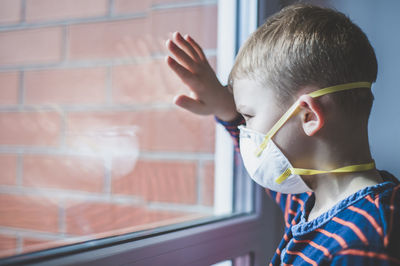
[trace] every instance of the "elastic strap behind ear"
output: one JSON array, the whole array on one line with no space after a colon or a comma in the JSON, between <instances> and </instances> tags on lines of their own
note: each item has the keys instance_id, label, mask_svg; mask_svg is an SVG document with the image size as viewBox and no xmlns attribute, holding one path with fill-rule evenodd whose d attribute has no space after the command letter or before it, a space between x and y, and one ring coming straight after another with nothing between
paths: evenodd
<instances>
[{"instance_id":1,"label":"elastic strap behind ear","mask_svg":"<svg viewBox=\"0 0 400 266\"><path fill-rule=\"evenodd\" d=\"M260 146L256 149L255 154L258 158L263 151L266 147L269 141L283 125L286 121L298 111L299 101L296 101L289 109L275 124L266 135L263 141ZM322 96L328 94L341 91L358 88L371 88L372 83L368 82L352 82L354 83L349 83L328 87L307 94L313 98Z\"/></svg>"}]
</instances>

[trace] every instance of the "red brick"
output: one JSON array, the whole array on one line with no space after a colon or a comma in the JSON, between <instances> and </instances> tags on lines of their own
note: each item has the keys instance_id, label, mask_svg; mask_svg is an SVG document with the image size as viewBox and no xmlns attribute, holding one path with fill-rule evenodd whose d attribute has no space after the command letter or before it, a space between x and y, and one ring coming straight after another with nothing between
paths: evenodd
<instances>
[{"instance_id":1,"label":"red brick","mask_svg":"<svg viewBox=\"0 0 400 266\"><path fill-rule=\"evenodd\" d=\"M107 14L108 10L108 0L56 0L58 1L50 0L26 0L26 20L29 22L36 21L55 20L77 18L84 18L96 16L103 16Z\"/></svg>"},{"instance_id":2,"label":"red brick","mask_svg":"<svg viewBox=\"0 0 400 266\"><path fill-rule=\"evenodd\" d=\"M15 23L19 21L20 20L21 8L21 1L19 0L0 0L0 24L4 24Z\"/></svg>"},{"instance_id":3,"label":"red brick","mask_svg":"<svg viewBox=\"0 0 400 266\"><path fill-rule=\"evenodd\" d=\"M203 198L202 204L210 206L214 206L214 162L208 162L203 165L203 189L202 200Z\"/></svg>"},{"instance_id":4,"label":"red brick","mask_svg":"<svg viewBox=\"0 0 400 266\"><path fill-rule=\"evenodd\" d=\"M208 5L208 6L161 10L153 12L150 19L141 18L112 22L90 23L86 24L74 25L70 27L70 36L69 53L71 59L121 58L128 58L136 56L147 56L155 52L166 52L164 41L169 37L168 33L178 30L186 33L190 33L204 48L215 49L217 41L217 5Z\"/></svg>"},{"instance_id":5,"label":"red brick","mask_svg":"<svg viewBox=\"0 0 400 266\"><path fill-rule=\"evenodd\" d=\"M36 196L14 195L1 194L0 197L0 226L4 226L18 228L50 232L58 232L58 206L59 204L56 199Z\"/></svg>"},{"instance_id":6,"label":"red brick","mask_svg":"<svg viewBox=\"0 0 400 266\"><path fill-rule=\"evenodd\" d=\"M152 223L185 215L183 213L164 211L155 211L147 210L143 207L128 205L121 205L106 203L80 202L69 202L66 211L66 229L68 234L83 235L97 234L107 232L111 235L111 230L123 229L128 227L143 226L150 228ZM131 231L135 231L132 227Z\"/></svg>"},{"instance_id":7,"label":"red brick","mask_svg":"<svg viewBox=\"0 0 400 266\"><path fill-rule=\"evenodd\" d=\"M104 68L84 68L80 69L66 69L31 71L25 73L25 102L28 104L46 104L50 103L61 104L86 104L101 103L105 101L106 71Z\"/></svg>"},{"instance_id":8,"label":"red brick","mask_svg":"<svg viewBox=\"0 0 400 266\"><path fill-rule=\"evenodd\" d=\"M136 103L140 104L161 102L159 103L172 103L174 96L179 93L187 93L188 90L176 75L168 67L163 60L158 60L152 62L134 65L126 65L118 66L113 69L113 98L114 102L123 103Z\"/></svg>"},{"instance_id":9,"label":"red brick","mask_svg":"<svg viewBox=\"0 0 400 266\"><path fill-rule=\"evenodd\" d=\"M101 159L81 156L56 156L26 155L25 154L23 162L23 185L44 188L53 188L85 191L92 192L101 192L103 187L104 167Z\"/></svg>"},{"instance_id":10,"label":"red brick","mask_svg":"<svg viewBox=\"0 0 400 266\"><path fill-rule=\"evenodd\" d=\"M0 235L0 257L4 257L9 256L16 254L17 242L17 241L16 237L7 235Z\"/></svg>"},{"instance_id":11,"label":"red brick","mask_svg":"<svg viewBox=\"0 0 400 266\"><path fill-rule=\"evenodd\" d=\"M136 13L140 12L144 12L150 8L152 0L131 1L133 0L115 0L114 3L114 9L116 14Z\"/></svg>"},{"instance_id":12,"label":"red brick","mask_svg":"<svg viewBox=\"0 0 400 266\"><path fill-rule=\"evenodd\" d=\"M115 127L137 126L138 130L137 135L140 149L142 150L201 152L214 152L215 130L215 123L213 117L209 116L204 117L195 115L183 110L171 109L173 110L157 110L132 112L128 111L124 112L96 112L72 113L67 117L70 132L79 134L79 132L91 131L101 129L111 129ZM72 133L66 142L73 147L76 140ZM137 139L132 137L132 143ZM96 139L92 139L93 143L96 143Z\"/></svg>"},{"instance_id":13,"label":"red brick","mask_svg":"<svg viewBox=\"0 0 400 266\"><path fill-rule=\"evenodd\" d=\"M36 251L41 250L52 247L56 247L52 245L51 244L52 240L45 240L33 238L25 238L24 236L22 243L22 251L23 253Z\"/></svg>"},{"instance_id":14,"label":"red brick","mask_svg":"<svg viewBox=\"0 0 400 266\"><path fill-rule=\"evenodd\" d=\"M17 160L17 157L14 155L0 155L0 167L1 171L0 176L0 184L3 185L15 185L16 183Z\"/></svg>"},{"instance_id":15,"label":"red brick","mask_svg":"<svg viewBox=\"0 0 400 266\"><path fill-rule=\"evenodd\" d=\"M28 238L24 237L23 240L23 247L25 248L33 246L35 246L47 243L52 242L51 240L46 240L35 238Z\"/></svg>"},{"instance_id":16,"label":"red brick","mask_svg":"<svg viewBox=\"0 0 400 266\"><path fill-rule=\"evenodd\" d=\"M39 29L34 29L0 32L0 65L20 64L47 63L56 62L61 59L62 37L62 33L61 28L41 28Z\"/></svg>"},{"instance_id":17,"label":"red brick","mask_svg":"<svg viewBox=\"0 0 400 266\"><path fill-rule=\"evenodd\" d=\"M70 31L69 54L71 59L84 59L119 58L128 58L141 55L149 55L150 51L148 47L150 43L143 36L148 35L148 21L144 18L137 18L128 20L108 22L92 23L74 25L70 26Z\"/></svg>"},{"instance_id":18,"label":"red brick","mask_svg":"<svg viewBox=\"0 0 400 266\"><path fill-rule=\"evenodd\" d=\"M27 237L23 237L22 246L22 251L23 253L30 252L47 249L62 246L73 243L72 241L60 240L54 240L35 238Z\"/></svg>"},{"instance_id":19,"label":"red brick","mask_svg":"<svg viewBox=\"0 0 400 266\"><path fill-rule=\"evenodd\" d=\"M169 161L139 161L130 173L123 175L119 175L118 169L125 166L126 163L131 163L124 160L113 160L113 166L112 177L113 181L112 185L113 193L120 194L126 194L140 196L147 201L167 202L191 204L195 204L197 199L197 189L196 166L195 162Z\"/></svg>"},{"instance_id":20,"label":"red brick","mask_svg":"<svg viewBox=\"0 0 400 266\"><path fill-rule=\"evenodd\" d=\"M125 65L114 67L113 72L113 101L120 103L135 103L139 104L152 103L172 103L174 96L178 94L187 94L190 90L167 65L163 60L155 60L150 62L133 65ZM215 64L215 56L209 62Z\"/></svg>"},{"instance_id":21,"label":"red brick","mask_svg":"<svg viewBox=\"0 0 400 266\"><path fill-rule=\"evenodd\" d=\"M205 6L158 10L152 13L152 20L151 29L157 45L163 45L168 37L170 37L169 33L176 31L179 31L183 34L188 34L194 38L204 49L216 49L217 45L217 12L217 5L209 5Z\"/></svg>"},{"instance_id":22,"label":"red brick","mask_svg":"<svg viewBox=\"0 0 400 266\"><path fill-rule=\"evenodd\" d=\"M0 104L5 104L10 105L17 104L18 102L18 89L19 83L18 72L4 72L0 73Z\"/></svg>"},{"instance_id":23,"label":"red brick","mask_svg":"<svg viewBox=\"0 0 400 266\"><path fill-rule=\"evenodd\" d=\"M152 0L152 4L155 5L160 5L177 4L181 4L179 3L187 4L193 2L197 2L197 3L200 1L196 0ZM202 4L197 4L200 5Z\"/></svg>"},{"instance_id":24,"label":"red brick","mask_svg":"<svg viewBox=\"0 0 400 266\"><path fill-rule=\"evenodd\" d=\"M53 146L59 142L61 126L61 120L60 115L54 112L2 112L0 115L0 128L2 129L0 132L0 145L30 145Z\"/></svg>"}]
</instances>

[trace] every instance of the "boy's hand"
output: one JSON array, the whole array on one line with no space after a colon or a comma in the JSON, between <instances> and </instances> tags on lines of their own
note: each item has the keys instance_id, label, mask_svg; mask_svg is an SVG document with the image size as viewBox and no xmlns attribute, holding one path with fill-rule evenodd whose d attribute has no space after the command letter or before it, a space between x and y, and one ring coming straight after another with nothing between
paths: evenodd
<instances>
[{"instance_id":1,"label":"boy's hand","mask_svg":"<svg viewBox=\"0 0 400 266\"><path fill-rule=\"evenodd\" d=\"M178 95L174 98L174 103L179 106L191 112L201 115L208 115L212 114L225 121L229 121L233 120L238 116L232 94L219 82L202 49L191 37L187 35L183 38L179 32L174 32L172 40L167 40L166 45L168 50L175 56L176 60L167 55L166 61L169 66L191 90L191 97L182 94Z\"/></svg>"}]
</instances>

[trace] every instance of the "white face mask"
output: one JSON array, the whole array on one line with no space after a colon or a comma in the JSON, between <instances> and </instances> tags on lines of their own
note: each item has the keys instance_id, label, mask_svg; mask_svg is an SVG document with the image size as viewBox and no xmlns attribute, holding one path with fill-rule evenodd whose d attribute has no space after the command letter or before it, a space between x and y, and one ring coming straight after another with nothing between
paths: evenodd
<instances>
[{"instance_id":1,"label":"white face mask","mask_svg":"<svg viewBox=\"0 0 400 266\"><path fill-rule=\"evenodd\" d=\"M281 193L303 193L311 190L305 183L300 176L296 174L292 174L283 182L279 184L275 182L275 178L279 177L286 169L293 168L289 161L271 139L268 143L267 146L261 156L257 157L254 151L260 146L266 136L256 131L248 129L243 126L239 126L240 132L240 151L243 159L244 165L250 176L255 182L262 186Z\"/></svg>"},{"instance_id":2,"label":"white face mask","mask_svg":"<svg viewBox=\"0 0 400 266\"><path fill-rule=\"evenodd\" d=\"M243 159L244 165L251 178L260 185L269 189L279 192L289 194L303 193L311 190L299 175L312 175L328 173L344 173L364 171L370 170L375 168L375 163L371 162L363 164L346 166L332 170L321 170L294 168L287 158L271 139L275 134L292 115L298 110L299 103L297 100L289 109L276 123L266 135L249 129L243 126L239 126L240 132L240 151ZM350 89L361 88L370 88L372 83L366 82L354 82L330 87L318 90L313 92L308 95L314 98L327 94Z\"/></svg>"}]
</instances>

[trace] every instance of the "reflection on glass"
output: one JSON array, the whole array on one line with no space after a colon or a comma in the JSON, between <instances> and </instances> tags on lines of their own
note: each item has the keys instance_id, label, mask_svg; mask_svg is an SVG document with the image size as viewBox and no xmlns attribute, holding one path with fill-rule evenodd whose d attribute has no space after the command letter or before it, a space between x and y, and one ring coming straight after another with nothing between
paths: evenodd
<instances>
[{"instance_id":1,"label":"reflection on glass","mask_svg":"<svg viewBox=\"0 0 400 266\"><path fill-rule=\"evenodd\" d=\"M245 254L247 255L240 256L235 258L231 260L227 260L220 262L216 263L210 266L248 266L253 265L252 263L251 254Z\"/></svg>"},{"instance_id":2,"label":"reflection on glass","mask_svg":"<svg viewBox=\"0 0 400 266\"><path fill-rule=\"evenodd\" d=\"M165 53L164 42L176 30L191 34L205 49L213 66L216 62L217 12L217 1L188 1L166 0L140 1L57 1L57 6L50 1L0 1L0 63L0 164L2 171L0 175L0 257L12 255L172 224L213 215L214 193L214 157L215 125L212 117L199 117L178 109L172 105L173 96L187 89L163 62Z\"/></svg>"}]
</instances>

